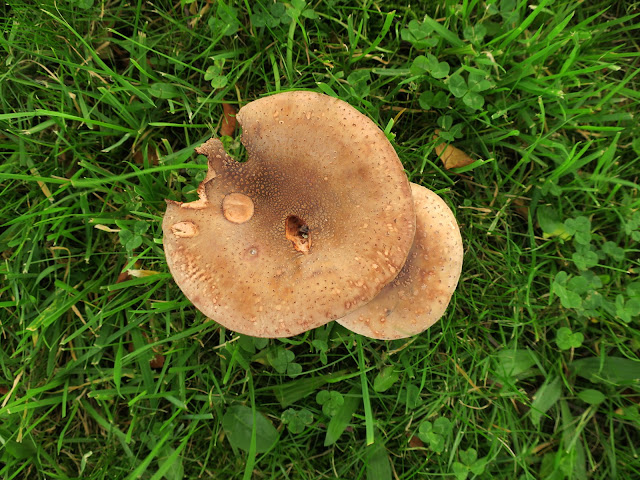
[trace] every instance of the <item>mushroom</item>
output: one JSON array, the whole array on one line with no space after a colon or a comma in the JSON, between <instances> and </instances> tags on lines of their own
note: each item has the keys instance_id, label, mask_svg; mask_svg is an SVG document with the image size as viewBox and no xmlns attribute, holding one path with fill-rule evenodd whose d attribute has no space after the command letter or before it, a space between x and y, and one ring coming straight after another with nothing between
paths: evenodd
<instances>
[{"instance_id":1,"label":"mushroom","mask_svg":"<svg viewBox=\"0 0 640 480\"><path fill-rule=\"evenodd\" d=\"M388 284L372 301L338 320L340 324L357 333L378 339L396 339L408 337L419 333L430 327L444 314L461 274L463 255L462 239L455 217L445 202L437 195L428 189L412 183L411 187L416 211L416 235L406 263L395 279Z\"/></svg>"},{"instance_id":2,"label":"mushroom","mask_svg":"<svg viewBox=\"0 0 640 480\"><path fill-rule=\"evenodd\" d=\"M258 337L284 337L298 334L339 318L370 301L402 268L412 244L415 232L415 216L410 186L396 153L384 134L371 120L343 101L321 94L298 91L278 94L251 102L240 109L236 118L243 128L242 141L248 153L248 162L238 162L227 155L220 140L212 138L195 150L208 157L209 169L207 176L198 189L199 200L187 204L168 200L163 222L164 247L171 274L184 293L201 312L233 331Z\"/></svg>"}]
</instances>

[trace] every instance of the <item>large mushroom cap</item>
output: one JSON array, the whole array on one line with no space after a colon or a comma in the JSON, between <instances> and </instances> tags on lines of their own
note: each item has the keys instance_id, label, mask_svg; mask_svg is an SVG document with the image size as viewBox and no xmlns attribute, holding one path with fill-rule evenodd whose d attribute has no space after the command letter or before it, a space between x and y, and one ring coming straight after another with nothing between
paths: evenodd
<instances>
[{"instance_id":1,"label":"large mushroom cap","mask_svg":"<svg viewBox=\"0 0 640 480\"><path fill-rule=\"evenodd\" d=\"M382 131L369 119L341 100L312 92L292 92L278 94L249 103L238 112L237 119L243 127L242 141L249 155L248 161L240 163L227 156L220 141L213 138L196 150L209 158L209 173L199 189L200 200L185 204L169 201L163 222L164 246L170 270L183 292L204 314L236 332L263 337L283 337L298 334L340 317L371 300L402 268L412 243L415 231L415 216L410 188L399 159Z\"/></svg>"},{"instance_id":2,"label":"large mushroom cap","mask_svg":"<svg viewBox=\"0 0 640 480\"><path fill-rule=\"evenodd\" d=\"M411 187L416 211L416 233L414 242L404 266L396 278L386 286L382 290L371 302L338 320L340 324L357 333L378 339L396 339L408 337L424 331L436 322L444 313L458 282L462 267L463 251L461 236L455 217L444 201L436 194L424 187L412 183Z\"/></svg>"}]
</instances>

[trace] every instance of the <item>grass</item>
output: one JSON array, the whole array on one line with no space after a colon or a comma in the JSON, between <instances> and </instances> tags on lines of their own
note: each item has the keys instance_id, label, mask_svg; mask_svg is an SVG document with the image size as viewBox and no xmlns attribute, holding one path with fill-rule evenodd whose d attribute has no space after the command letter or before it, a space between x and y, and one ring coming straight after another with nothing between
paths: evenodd
<instances>
[{"instance_id":1,"label":"grass","mask_svg":"<svg viewBox=\"0 0 640 480\"><path fill-rule=\"evenodd\" d=\"M28 3L14 0L1 13L3 61L0 70L0 254L0 478L74 478L411 479L416 478L639 479L640 376L639 183L640 172L638 2L545 1L530 5L516 0L414 3L327 0L320 2L111 2L88 0ZM206 319L183 296L170 277L162 248L163 199L192 200L205 167L192 148L218 131L224 102L240 105L273 91L309 89L339 96L369 116L391 137L410 179L439 192L454 209L463 233L465 261L460 284L443 319L422 336L388 343L359 337L332 323L296 338L269 341L239 336ZM434 151L437 135L480 161L458 171L445 170ZM240 152L236 139L227 138L229 149Z\"/></svg>"}]
</instances>

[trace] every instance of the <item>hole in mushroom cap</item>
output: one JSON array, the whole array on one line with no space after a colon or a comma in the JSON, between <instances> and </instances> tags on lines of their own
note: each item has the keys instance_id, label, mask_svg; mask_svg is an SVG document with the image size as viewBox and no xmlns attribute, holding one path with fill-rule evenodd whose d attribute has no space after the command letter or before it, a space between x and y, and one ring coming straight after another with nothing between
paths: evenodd
<instances>
[{"instance_id":1,"label":"hole in mushroom cap","mask_svg":"<svg viewBox=\"0 0 640 480\"><path fill-rule=\"evenodd\" d=\"M293 215L288 217L285 222L285 235L287 239L291 241L296 250L303 253L309 253L311 246L311 229L304 220L297 216Z\"/></svg>"},{"instance_id":2,"label":"hole in mushroom cap","mask_svg":"<svg viewBox=\"0 0 640 480\"><path fill-rule=\"evenodd\" d=\"M231 222L241 224L251 219L254 212L254 205L251 198L241 193L232 193L224 196L222 203L222 208L225 218Z\"/></svg>"}]
</instances>

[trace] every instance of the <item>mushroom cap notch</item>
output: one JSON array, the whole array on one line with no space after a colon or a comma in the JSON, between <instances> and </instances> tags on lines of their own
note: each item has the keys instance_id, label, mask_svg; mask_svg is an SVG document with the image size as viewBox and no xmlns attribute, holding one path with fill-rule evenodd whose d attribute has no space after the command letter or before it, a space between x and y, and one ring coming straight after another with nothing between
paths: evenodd
<instances>
[{"instance_id":1,"label":"mushroom cap notch","mask_svg":"<svg viewBox=\"0 0 640 480\"><path fill-rule=\"evenodd\" d=\"M266 97L247 104L236 115L243 129L242 140L248 154L248 161L240 163L229 157L218 139L211 139L196 150L209 158L209 173L198 189L200 200L189 203L168 202L163 222L164 246L170 271L185 295L207 316L236 332L263 337L284 337L298 334L340 317L370 301L402 268L415 235L415 216L410 187L396 153L384 134L371 120L343 101L325 95L309 92L289 92Z\"/></svg>"},{"instance_id":2,"label":"mushroom cap notch","mask_svg":"<svg viewBox=\"0 0 640 480\"><path fill-rule=\"evenodd\" d=\"M416 230L415 239L406 263L396 278L382 289L380 293L369 303L338 320L340 324L357 333L374 338L387 340L405 338L422 332L434 324L445 312L460 277L463 259L463 249L461 235L455 218L449 207L438 195L424 187L411 183L416 212Z\"/></svg>"}]
</instances>

